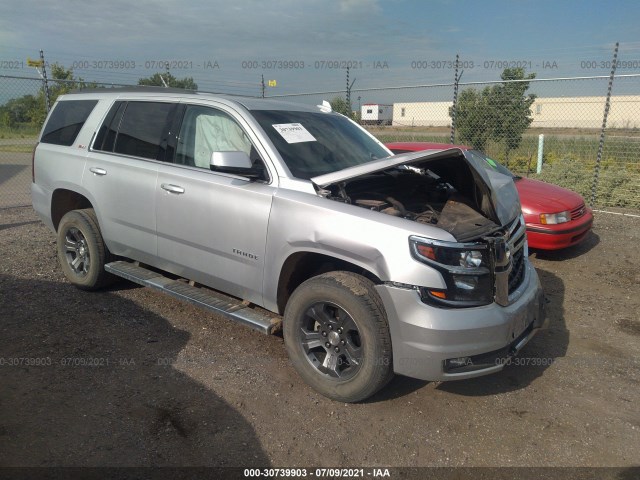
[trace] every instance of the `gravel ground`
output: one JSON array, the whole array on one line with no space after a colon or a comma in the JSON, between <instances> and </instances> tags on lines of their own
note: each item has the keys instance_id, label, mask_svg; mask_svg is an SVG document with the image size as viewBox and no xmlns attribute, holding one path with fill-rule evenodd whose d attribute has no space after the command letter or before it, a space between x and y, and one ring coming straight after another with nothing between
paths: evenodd
<instances>
[{"instance_id":1,"label":"gravel ground","mask_svg":"<svg viewBox=\"0 0 640 480\"><path fill-rule=\"evenodd\" d=\"M640 218L597 213L593 233L582 246L557 254L532 253L531 258L540 275L547 296L550 328L531 341L514 364L498 374L461 382L431 383L399 377L368 402L350 405L334 402L315 393L300 380L288 362L281 336L266 336L152 291L123 282L101 293L79 292L65 281L56 262L54 235L43 226L30 208L0 209L0 466L139 466L170 465L350 467L355 466L640 466L640 323L638 313L640 309Z\"/></svg>"}]
</instances>

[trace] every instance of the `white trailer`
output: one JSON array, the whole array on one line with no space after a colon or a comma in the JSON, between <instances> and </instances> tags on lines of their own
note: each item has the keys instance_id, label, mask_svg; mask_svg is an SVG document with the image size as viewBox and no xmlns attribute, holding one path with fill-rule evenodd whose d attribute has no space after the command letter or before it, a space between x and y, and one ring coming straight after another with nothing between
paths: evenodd
<instances>
[{"instance_id":1,"label":"white trailer","mask_svg":"<svg viewBox=\"0 0 640 480\"><path fill-rule=\"evenodd\" d=\"M365 104L361 106L361 123L364 124L387 125L391 125L393 118L393 105L379 104Z\"/></svg>"}]
</instances>

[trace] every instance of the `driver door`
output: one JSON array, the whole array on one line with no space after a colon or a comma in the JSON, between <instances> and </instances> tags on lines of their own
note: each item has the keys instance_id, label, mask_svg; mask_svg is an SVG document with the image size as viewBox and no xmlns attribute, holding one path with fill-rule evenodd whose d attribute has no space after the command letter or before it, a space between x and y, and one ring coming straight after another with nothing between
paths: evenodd
<instances>
[{"instance_id":1,"label":"driver door","mask_svg":"<svg viewBox=\"0 0 640 480\"><path fill-rule=\"evenodd\" d=\"M175 140L174 162L160 165L156 186L158 257L162 268L184 277L252 302L262 304L262 283L268 219L275 188L267 181L251 181L240 176L210 170L211 154L215 151L243 151L255 157L256 151L245 130L231 114L220 109L198 105L186 105L183 118Z\"/></svg>"}]
</instances>

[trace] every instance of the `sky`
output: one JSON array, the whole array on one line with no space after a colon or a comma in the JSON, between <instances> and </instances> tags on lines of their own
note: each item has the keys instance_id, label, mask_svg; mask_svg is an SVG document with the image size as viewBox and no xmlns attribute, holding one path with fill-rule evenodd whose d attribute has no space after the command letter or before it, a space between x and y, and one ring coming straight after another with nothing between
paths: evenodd
<instances>
[{"instance_id":1,"label":"sky","mask_svg":"<svg viewBox=\"0 0 640 480\"><path fill-rule=\"evenodd\" d=\"M37 58L41 48L48 63L58 62L85 80L133 84L139 79L165 70L163 62L170 62L170 72L178 78L193 77L201 90L247 95L261 95L261 79L277 81L275 87L266 86L266 96L306 92L344 91L347 83L345 66L350 64L349 77L353 90L380 87L449 83L453 82L455 55L460 55L463 82L498 80L504 66L523 66L539 78L608 75L615 42L620 42L618 73L640 73L640 1L487 0L483 1L445 0L420 1L400 0L113 0L101 3L88 0L59 0L48 2L29 0L4 0L0 6L0 75L38 77L36 70L26 65L27 58ZM375 93L362 91L363 101L375 98Z\"/></svg>"}]
</instances>

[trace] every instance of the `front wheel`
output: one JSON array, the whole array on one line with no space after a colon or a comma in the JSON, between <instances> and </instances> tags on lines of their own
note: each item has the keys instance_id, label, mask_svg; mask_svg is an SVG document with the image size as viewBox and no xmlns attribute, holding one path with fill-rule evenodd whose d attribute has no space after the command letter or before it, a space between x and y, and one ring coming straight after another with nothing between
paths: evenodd
<instances>
[{"instance_id":1,"label":"front wheel","mask_svg":"<svg viewBox=\"0 0 640 480\"><path fill-rule=\"evenodd\" d=\"M330 398L344 402L357 402L365 399L381 389L393 376L391 342L389 329L383 305L371 281L357 274L342 271L326 273L309 279L296 289L289 300L284 315L284 338L287 351L294 367L304 380L317 391Z\"/></svg>"},{"instance_id":2,"label":"front wheel","mask_svg":"<svg viewBox=\"0 0 640 480\"><path fill-rule=\"evenodd\" d=\"M86 290L93 290L103 287L112 282L113 276L104 270L104 264L109 262L110 254L103 240L95 213L93 209L85 209L71 211L64 215L58 227L57 238L57 251L62 270L69 281L78 288Z\"/></svg>"}]
</instances>

